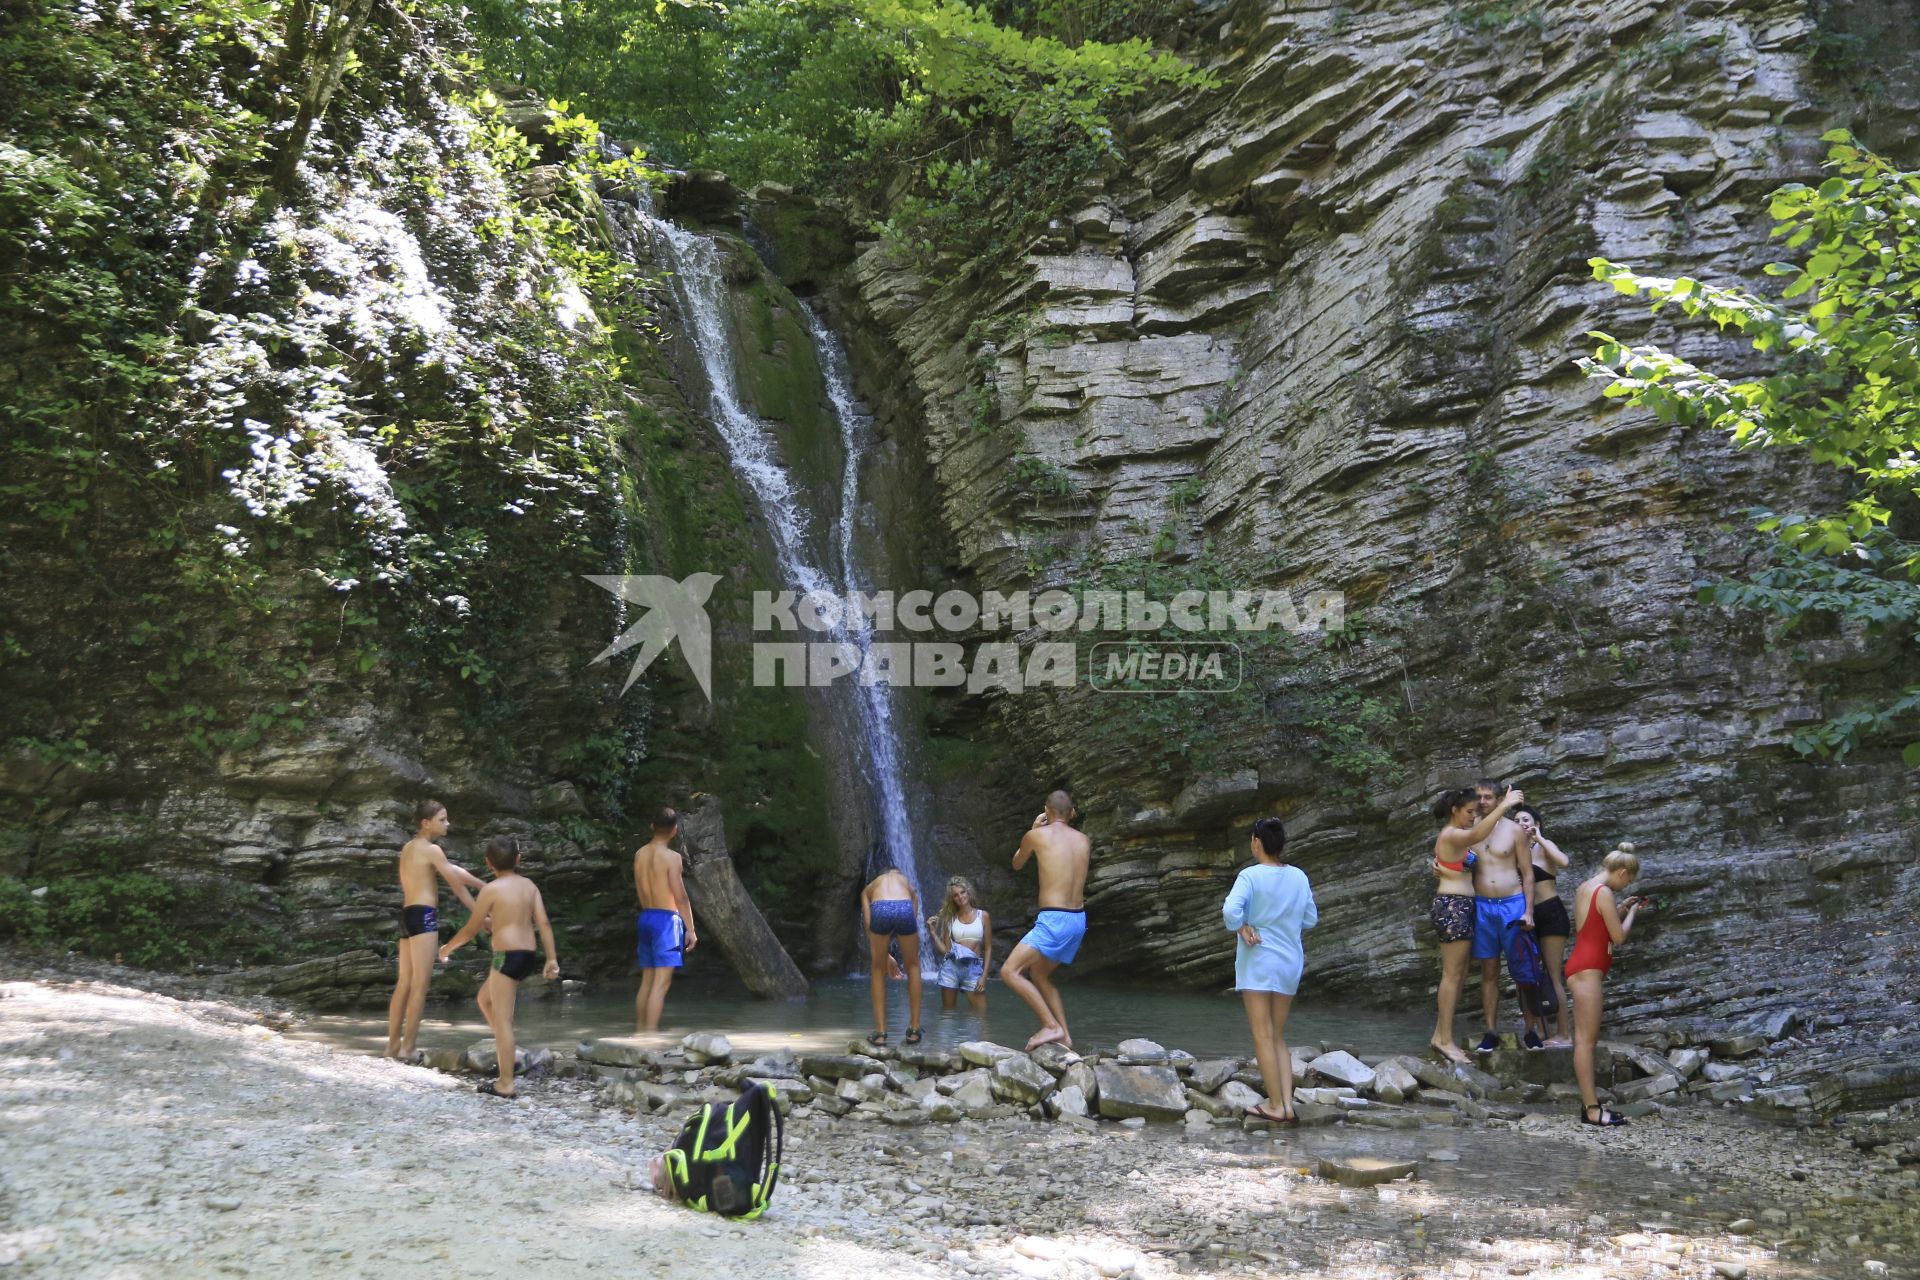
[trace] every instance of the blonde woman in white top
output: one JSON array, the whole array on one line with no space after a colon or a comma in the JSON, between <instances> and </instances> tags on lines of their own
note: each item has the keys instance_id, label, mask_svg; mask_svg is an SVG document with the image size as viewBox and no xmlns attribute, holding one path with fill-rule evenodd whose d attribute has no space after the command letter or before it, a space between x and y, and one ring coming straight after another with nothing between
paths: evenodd
<instances>
[{"instance_id":1,"label":"blonde woman in white top","mask_svg":"<svg viewBox=\"0 0 1920 1280\"><path fill-rule=\"evenodd\" d=\"M986 1007L985 983L992 953L992 928L990 914L979 907L971 884L964 878L956 875L949 880L942 909L927 921L933 946L941 958L938 975L943 1011L955 1009L957 993L964 991L972 1010L983 1013Z\"/></svg>"}]
</instances>

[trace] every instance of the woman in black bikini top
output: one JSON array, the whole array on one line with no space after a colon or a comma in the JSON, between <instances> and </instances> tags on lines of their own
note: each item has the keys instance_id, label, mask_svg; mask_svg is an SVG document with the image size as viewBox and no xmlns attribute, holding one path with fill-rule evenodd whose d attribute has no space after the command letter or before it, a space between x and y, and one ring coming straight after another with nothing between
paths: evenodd
<instances>
[{"instance_id":1,"label":"woman in black bikini top","mask_svg":"<svg viewBox=\"0 0 1920 1280\"><path fill-rule=\"evenodd\" d=\"M1538 813L1530 806L1522 804L1513 810L1512 817L1529 838L1534 880L1533 902L1536 940L1559 1002L1554 1027L1548 1028L1545 1019L1528 1016L1524 1042L1529 1049L1571 1047L1572 1039L1562 967L1571 932L1571 924L1565 903L1559 896L1555 880L1559 871L1567 867L1570 859L1541 831Z\"/></svg>"}]
</instances>

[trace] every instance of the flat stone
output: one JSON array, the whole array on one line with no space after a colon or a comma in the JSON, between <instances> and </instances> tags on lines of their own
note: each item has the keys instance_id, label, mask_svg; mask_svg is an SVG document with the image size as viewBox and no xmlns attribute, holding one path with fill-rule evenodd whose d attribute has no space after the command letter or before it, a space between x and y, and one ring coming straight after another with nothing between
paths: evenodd
<instances>
[{"instance_id":1,"label":"flat stone","mask_svg":"<svg viewBox=\"0 0 1920 1280\"><path fill-rule=\"evenodd\" d=\"M1061 1088L1074 1087L1079 1089L1090 1105L1097 1099L1098 1092L1097 1077L1092 1064L1082 1061L1071 1065L1060 1075L1059 1084Z\"/></svg>"},{"instance_id":2,"label":"flat stone","mask_svg":"<svg viewBox=\"0 0 1920 1280\"><path fill-rule=\"evenodd\" d=\"M1317 1170L1319 1178L1346 1186L1361 1187L1377 1185L1416 1174L1418 1166L1417 1161L1401 1161L1369 1156L1327 1157L1319 1160Z\"/></svg>"},{"instance_id":3,"label":"flat stone","mask_svg":"<svg viewBox=\"0 0 1920 1280\"><path fill-rule=\"evenodd\" d=\"M1669 1066L1684 1080L1689 1080L1702 1071L1708 1060L1708 1054L1704 1050L1689 1048L1673 1050L1668 1056Z\"/></svg>"},{"instance_id":4,"label":"flat stone","mask_svg":"<svg viewBox=\"0 0 1920 1280\"><path fill-rule=\"evenodd\" d=\"M731 1044L727 1037L718 1033L700 1032L687 1035L681 1040L681 1048L690 1060L698 1064L724 1063L730 1060L732 1051Z\"/></svg>"},{"instance_id":5,"label":"flat stone","mask_svg":"<svg viewBox=\"0 0 1920 1280\"><path fill-rule=\"evenodd\" d=\"M1374 1093L1383 1101L1390 1103L1399 1103L1415 1092L1419 1084L1418 1079L1399 1062L1385 1061L1374 1067Z\"/></svg>"},{"instance_id":6,"label":"flat stone","mask_svg":"<svg viewBox=\"0 0 1920 1280\"><path fill-rule=\"evenodd\" d=\"M1717 1037L1710 1042L1710 1047L1714 1056L1722 1058L1738 1058L1750 1056L1763 1050L1769 1042L1762 1036L1755 1034L1743 1033Z\"/></svg>"},{"instance_id":7,"label":"flat stone","mask_svg":"<svg viewBox=\"0 0 1920 1280\"><path fill-rule=\"evenodd\" d=\"M1189 1085L1186 1090L1186 1098L1189 1108L1188 1115L1189 1121L1196 1110L1209 1119L1224 1117L1232 1113L1233 1109L1230 1105L1198 1090Z\"/></svg>"},{"instance_id":8,"label":"flat stone","mask_svg":"<svg viewBox=\"0 0 1920 1280\"><path fill-rule=\"evenodd\" d=\"M1308 1066L1308 1074L1331 1080L1356 1089L1370 1089L1374 1082L1375 1072L1346 1051L1334 1051L1317 1056Z\"/></svg>"},{"instance_id":9,"label":"flat stone","mask_svg":"<svg viewBox=\"0 0 1920 1280\"><path fill-rule=\"evenodd\" d=\"M999 1060L992 1068L993 1078L992 1089L996 1097L1006 1101L1028 1104L1036 1103L1055 1089L1055 1076L1024 1054L1016 1054Z\"/></svg>"},{"instance_id":10,"label":"flat stone","mask_svg":"<svg viewBox=\"0 0 1920 1280\"><path fill-rule=\"evenodd\" d=\"M580 1043L575 1052L581 1060L610 1066L634 1068L659 1066L662 1054L656 1045L642 1042L639 1038L619 1037L604 1037Z\"/></svg>"},{"instance_id":11,"label":"flat stone","mask_svg":"<svg viewBox=\"0 0 1920 1280\"><path fill-rule=\"evenodd\" d=\"M1215 1090L1214 1098L1236 1112L1243 1112L1264 1103L1264 1096L1260 1091L1238 1081L1230 1080Z\"/></svg>"},{"instance_id":12,"label":"flat stone","mask_svg":"<svg viewBox=\"0 0 1920 1280\"><path fill-rule=\"evenodd\" d=\"M819 1054L802 1056L798 1061L798 1068L804 1075L821 1077L830 1080L859 1079L868 1075L884 1073L886 1063L866 1055L835 1055Z\"/></svg>"},{"instance_id":13,"label":"flat stone","mask_svg":"<svg viewBox=\"0 0 1920 1280\"><path fill-rule=\"evenodd\" d=\"M1042 1045L1027 1055L1031 1060L1057 1078L1063 1076L1070 1066L1081 1061L1080 1055L1055 1042Z\"/></svg>"},{"instance_id":14,"label":"flat stone","mask_svg":"<svg viewBox=\"0 0 1920 1280\"><path fill-rule=\"evenodd\" d=\"M1206 1093L1213 1093L1230 1080L1238 1069L1238 1063L1232 1060L1196 1061L1188 1075L1188 1080L1192 1087Z\"/></svg>"},{"instance_id":15,"label":"flat stone","mask_svg":"<svg viewBox=\"0 0 1920 1280\"><path fill-rule=\"evenodd\" d=\"M1132 1118L1181 1119L1187 1109L1186 1090L1176 1071L1168 1067L1102 1063L1094 1067L1098 1090L1097 1109L1102 1117L1119 1119Z\"/></svg>"},{"instance_id":16,"label":"flat stone","mask_svg":"<svg viewBox=\"0 0 1920 1280\"><path fill-rule=\"evenodd\" d=\"M1048 1110L1057 1118L1070 1116L1087 1117L1089 1110L1088 1100L1078 1086L1068 1085L1058 1089L1046 1099Z\"/></svg>"},{"instance_id":17,"label":"flat stone","mask_svg":"<svg viewBox=\"0 0 1920 1280\"><path fill-rule=\"evenodd\" d=\"M963 1062L990 1068L1003 1059L1012 1056L1024 1056L1017 1050L993 1042L981 1041L964 1042L956 1048Z\"/></svg>"}]
</instances>

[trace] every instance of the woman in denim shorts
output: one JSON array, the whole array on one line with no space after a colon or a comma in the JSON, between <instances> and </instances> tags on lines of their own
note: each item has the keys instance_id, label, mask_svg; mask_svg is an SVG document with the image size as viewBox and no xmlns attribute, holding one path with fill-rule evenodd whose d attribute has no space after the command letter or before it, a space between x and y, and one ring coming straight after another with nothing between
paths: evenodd
<instances>
[{"instance_id":1,"label":"woman in denim shorts","mask_svg":"<svg viewBox=\"0 0 1920 1280\"><path fill-rule=\"evenodd\" d=\"M956 875L949 880L942 909L928 920L929 931L936 953L941 957L937 980L941 990L943 1011L955 1009L957 993L964 991L973 1010L982 1013L986 1007L985 982L992 952L992 928L990 915L979 906L969 881Z\"/></svg>"}]
</instances>

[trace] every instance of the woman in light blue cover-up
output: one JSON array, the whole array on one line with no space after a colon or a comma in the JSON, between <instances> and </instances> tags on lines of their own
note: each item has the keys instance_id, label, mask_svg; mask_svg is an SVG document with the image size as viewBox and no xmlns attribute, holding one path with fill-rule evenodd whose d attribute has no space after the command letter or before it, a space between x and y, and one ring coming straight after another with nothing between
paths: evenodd
<instances>
[{"instance_id":1,"label":"woman in light blue cover-up","mask_svg":"<svg viewBox=\"0 0 1920 1280\"><path fill-rule=\"evenodd\" d=\"M1223 906L1225 928L1238 934L1235 987L1241 992L1268 1096L1266 1102L1248 1112L1258 1118L1281 1122L1293 1122L1291 1057L1284 1039L1284 1026L1304 968L1303 931L1317 925L1318 912L1306 874L1284 861L1285 829L1277 818L1267 817L1256 822L1250 846L1257 863L1240 872Z\"/></svg>"}]
</instances>

